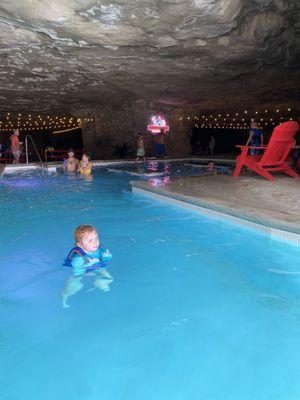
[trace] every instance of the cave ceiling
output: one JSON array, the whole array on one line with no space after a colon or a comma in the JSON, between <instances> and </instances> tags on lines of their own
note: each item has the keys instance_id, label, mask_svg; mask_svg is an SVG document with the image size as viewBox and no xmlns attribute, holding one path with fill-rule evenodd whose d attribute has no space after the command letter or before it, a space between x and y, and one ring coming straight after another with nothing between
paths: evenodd
<instances>
[{"instance_id":1,"label":"cave ceiling","mask_svg":"<svg viewBox=\"0 0 300 400\"><path fill-rule=\"evenodd\" d=\"M148 0L106 1L83 0L0 0L0 76L1 82L0 111L74 111L81 108L90 108L108 105L117 107L124 103L142 99L169 107L196 107L202 110L225 110L248 107L297 106L300 80L299 49L300 13L298 0Z\"/></svg>"}]
</instances>

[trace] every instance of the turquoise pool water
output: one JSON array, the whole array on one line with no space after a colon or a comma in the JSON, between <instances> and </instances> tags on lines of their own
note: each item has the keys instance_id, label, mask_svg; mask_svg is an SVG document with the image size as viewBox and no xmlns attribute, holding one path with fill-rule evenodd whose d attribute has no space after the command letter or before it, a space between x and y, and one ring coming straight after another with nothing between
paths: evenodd
<instances>
[{"instance_id":1,"label":"turquoise pool water","mask_svg":"<svg viewBox=\"0 0 300 400\"><path fill-rule=\"evenodd\" d=\"M79 399L134 400L201 400L298 400L300 396L300 249L281 243L224 222L203 217L188 211L131 194L127 177L98 170L91 181L57 174L43 178L35 174L17 175L1 179L0 296L0 400L75 400ZM70 272L61 268L62 262L72 244L72 231L80 223L91 223L99 229L101 239L114 255L110 270L115 280L107 293L92 289L92 282L87 279L84 289L70 299L71 308L61 308L60 293Z\"/></svg>"},{"instance_id":2,"label":"turquoise pool water","mask_svg":"<svg viewBox=\"0 0 300 400\"><path fill-rule=\"evenodd\" d=\"M120 165L114 165L107 168L110 171L116 173L122 173L126 175L130 175L149 180L161 177L168 177L185 176L202 175L208 173L208 161L204 162L186 159L185 161L164 161L150 160L145 163L141 162L137 163L123 163ZM227 174L232 173L234 167L230 164L214 163L214 173L223 174Z\"/></svg>"}]
</instances>

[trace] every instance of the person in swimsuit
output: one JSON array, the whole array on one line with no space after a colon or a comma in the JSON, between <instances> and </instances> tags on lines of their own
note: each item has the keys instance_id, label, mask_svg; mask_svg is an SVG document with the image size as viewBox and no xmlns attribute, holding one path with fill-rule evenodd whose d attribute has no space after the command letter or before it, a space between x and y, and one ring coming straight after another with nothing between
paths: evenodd
<instances>
[{"instance_id":1,"label":"person in swimsuit","mask_svg":"<svg viewBox=\"0 0 300 400\"><path fill-rule=\"evenodd\" d=\"M19 139L19 133L20 135L19 129L15 129L13 130L13 134L10 138L11 142L11 152L13 156L14 160L13 159L13 164L18 164L21 155L21 151Z\"/></svg>"},{"instance_id":2,"label":"person in swimsuit","mask_svg":"<svg viewBox=\"0 0 300 400\"><path fill-rule=\"evenodd\" d=\"M102 291L106 292L110 290L109 285L113 282L113 278L107 270L106 265L112 258L112 254L99 243L99 239L97 231L92 225L81 225L74 230L75 245L69 253L63 266L72 267L72 276L68 279L62 292L62 304L64 308L68 308L70 306L67 302L68 298L74 295L81 290L84 286L82 282L83 278L87 276L91 276L94 278L93 282L94 286Z\"/></svg>"},{"instance_id":3,"label":"person in swimsuit","mask_svg":"<svg viewBox=\"0 0 300 400\"><path fill-rule=\"evenodd\" d=\"M65 161L64 159L63 168L64 170L71 173L76 172L79 165L79 161L75 158L75 154L73 150L74 149L69 149L68 153L68 157Z\"/></svg>"},{"instance_id":4,"label":"person in swimsuit","mask_svg":"<svg viewBox=\"0 0 300 400\"><path fill-rule=\"evenodd\" d=\"M261 130L256 126L258 126L256 122L255 121L251 121L251 125L248 139L246 143L246 146L255 147L259 146L263 146L263 134ZM250 149L249 154L251 155L255 155L260 154L260 150L258 149Z\"/></svg>"},{"instance_id":5,"label":"person in swimsuit","mask_svg":"<svg viewBox=\"0 0 300 400\"><path fill-rule=\"evenodd\" d=\"M137 143L137 153L136 162L140 160L141 159L145 162L146 162L145 151L144 142L143 137L141 133L138 134Z\"/></svg>"},{"instance_id":6,"label":"person in swimsuit","mask_svg":"<svg viewBox=\"0 0 300 400\"><path fill-rule=\"evenodd\" d=\"M88 153L84 152L82 155L82 160L81 160L77 169L77 172L83 175L91 175L92 170L92 166L93 166L90 160L90 157Z\"/></svg>"}]
</instances>

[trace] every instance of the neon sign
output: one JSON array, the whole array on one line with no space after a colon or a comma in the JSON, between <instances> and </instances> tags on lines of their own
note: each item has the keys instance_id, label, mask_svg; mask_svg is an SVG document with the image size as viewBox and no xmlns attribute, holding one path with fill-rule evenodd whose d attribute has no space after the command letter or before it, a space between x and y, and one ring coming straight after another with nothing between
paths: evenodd
<instances>
[{"instance_id":1,"label":"neon sign","mask_svg":"<svg viewBox=\"0 0 300 400\"><path fill-rule=\"evenodd\" d=\"M165 119L160 115L153 115L150 120L150 124L147 127L148 131L155 135L155 134L162 133L166 133L169 131L169 127L167 124Z\"/></svg>"}]
</instances>

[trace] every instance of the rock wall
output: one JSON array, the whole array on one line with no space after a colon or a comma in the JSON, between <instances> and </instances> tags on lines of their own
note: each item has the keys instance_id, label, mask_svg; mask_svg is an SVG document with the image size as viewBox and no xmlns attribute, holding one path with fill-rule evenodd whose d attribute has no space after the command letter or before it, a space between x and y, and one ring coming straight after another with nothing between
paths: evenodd
<instances>
[{"instance_id":1,"label":"rock wall","mask_svg":"<svg viewBox=\"0 0 300 400\"><path fill-rule=\"evenodd\" d=\"M298 104L300 79L299 68L300 43L299 39L300 25L299 0L171 0L157 1L141 0L137 1L115 0L2 0L0 4L0 76L2 80L0 99L0 111L55 114L59 112L69 113L74 107L87 108L91 103L113 107L143 99L181 107L198 105L203 112L214 109L225 112L241 107L294 107Z\"/></svg>"},{"instance_id":2,"label":"rock wall","mask_svg":"<svg viewBox=\"0 0 300 400\"><path fill-rule=\"evenodd\" d=\"M180 119L180 113L172 111L162 110L152 104L145 101L138 101L116 109L110 107L100 108L95 108L88 110L81 110L79 117L81 118L83 143L85 149L91 153L94 159L109 159L117 157L113 151L114 145L121 145L125 143L132 146L132 152L131 157L135 156L136 150L136 139L139 132L143 133L147 155L150 156L154 154L154 146L157 138L147 131L147 125L151 116L158 113L162 114L167 120L170 127L170 132L164 136L164 141L166 148L167 156L177 157L189 155L191 151L190 144L190 127L183 123Z\"/></svg>"}]
</instances>

